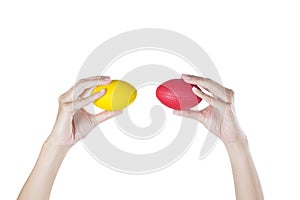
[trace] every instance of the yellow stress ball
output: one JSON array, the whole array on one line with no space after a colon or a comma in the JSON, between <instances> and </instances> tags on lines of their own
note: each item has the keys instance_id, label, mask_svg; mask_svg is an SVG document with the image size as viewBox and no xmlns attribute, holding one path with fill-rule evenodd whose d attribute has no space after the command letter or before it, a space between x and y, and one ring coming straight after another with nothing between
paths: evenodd
<instances>
[{"instance_id":1,"label":"yellow stress ball","mask_svg":"<svg viewBox=\"0 0 300 200\"><path fill-rule=\"evenodd\" d=\"M106 89L106 93L100 98L93 102L96 106L105 110L121 110L125 108L131 104L135 99L137 94L137 90L130 84L127 82L119 80L113 80L107 85L99 86L95 87L91 93L92 94L96 93L103 89Z\"/></svg>"}]
</instances>

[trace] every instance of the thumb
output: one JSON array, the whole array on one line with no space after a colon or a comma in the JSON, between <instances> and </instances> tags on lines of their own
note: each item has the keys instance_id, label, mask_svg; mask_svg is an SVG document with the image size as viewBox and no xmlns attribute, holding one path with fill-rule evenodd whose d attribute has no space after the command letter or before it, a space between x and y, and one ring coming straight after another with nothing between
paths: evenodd
<instances>
[{"instance_id":1,"label":"thumb","mask_svg":"<svg viewBox=\"0 0 300 200\"><path fill-rule=\"evenodd\" d=\"M109 119L122 113L121 109L120 111L105 111L100 113L93 116L95 123L96 123L95 126L100 123Z\"/></svg>"},{"instance_id":2,"label":"thumb","mask_svg":"<svg viewBox=\"0 0 300 200\"><path fill-rule=\"evenodd\" d=\"M204 116L201 111L189 110L175 110L172 112L176 115L178 115L184 117L190 118L198 121L202 123L203 123L204 119Z\"/></svg>"}]
</instances>

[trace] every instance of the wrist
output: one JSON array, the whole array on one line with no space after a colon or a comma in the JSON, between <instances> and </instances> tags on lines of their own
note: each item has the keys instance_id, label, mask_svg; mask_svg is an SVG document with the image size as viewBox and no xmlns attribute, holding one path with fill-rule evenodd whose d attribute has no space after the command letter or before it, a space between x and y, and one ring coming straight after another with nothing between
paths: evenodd
<instances>
[{"instance_id":1,"label":"wrist","mask_svg":"<svg viewBox=\"0 0 300 200\"><path fill-rule=\"evenodd\" d=\"M233 151L234 152L239 152L243 150L248 149L249 146L247 137L244 135L243 135L237 139L233 141L228 142L224 142L224 144L226 148L229 153Z\"/></svg>"},{"instance_id":2,"label":"wrist","mask_svg":"<svg viewBox=\"0 0 300 200\"><path fill-rule=\"evenodd\" d=\"M63 145L60 145L52 142L47 139L43 144L42 150L43 148L43 150L49 152L47 151L53 152L51 153L55 156L59 156L58 157L62 156L64 157L67 153L71 147Z\"/></svg>"},{"instance_id":3,"label":"wrist","mask_svg":"<svg viewBox=\"0 0 300 200\"><path fill-rule=\"evenodd\" d=\"M245 133L240 129L236 130L233 130L224 134L222 138L222 135L220 138L224 144L225 146L236 145L240 145L248 143L247 137Z\"/></svg>"},{"instance_id":4,"label":"wrist","mask_svg":"<svg viewBox=\"0 0 300 200\"><path fill-rule=\"evenodd\" d=\"M71 142L69 142L69 139L65 139L65 136L62 137L61 135L64 135L61 133L56 131L52 131L50 135L48 137L44 142L44 145L54 149L58 151L67 151L75 144Z\"/></svg>"}]
</instances>

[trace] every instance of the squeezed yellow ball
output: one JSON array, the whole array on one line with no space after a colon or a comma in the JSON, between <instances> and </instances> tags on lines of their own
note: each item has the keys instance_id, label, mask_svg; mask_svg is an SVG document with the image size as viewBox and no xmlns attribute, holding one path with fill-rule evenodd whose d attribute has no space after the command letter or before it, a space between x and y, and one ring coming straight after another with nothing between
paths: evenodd
<instances>
[{"instance_id":1,"label":"squeezed yellow ball","mask_svg":"<svg viewBox=\"0 0 300 200\"><path fill-rule=\"evenodd\" d=\"M93 89L91 93L92 94L98 92L103 89L106 89L106 93L100 98L93 102L96 106L105 110L121 110L125 108L131 104L135 99L137 95L137 91L132 85L127 82L119 80L112 80L108 85L98 86Z\"/></svg>"}]
</instances>

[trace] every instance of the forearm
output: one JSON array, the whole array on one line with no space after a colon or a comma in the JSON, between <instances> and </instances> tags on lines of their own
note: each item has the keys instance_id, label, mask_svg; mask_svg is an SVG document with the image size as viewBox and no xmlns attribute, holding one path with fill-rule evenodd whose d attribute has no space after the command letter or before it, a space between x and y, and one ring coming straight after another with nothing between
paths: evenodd
<instances>
[{"instance_id":1,"label":"forearm","mask_svg":"<svg viewBox=\"0 0 300 200\"><path fill-rule=\"evenodd\" d=\"M23 187L18 197L18 200L44 200L49 199L53 183L60 166L68 150L60 148L45 142L41 150L40 154L36 163L31 173Z\"/></svg>"},{"instance_id":2,"label":"forearm","mask_svg":"<svg viewBox=\"0 0 300 200\"><path fill-rule=\"evenodd\" d=\"M257 172L250 153L248 143L246 139L238 142L230 143L225 145L229 155L231 163L234 180L235 187L235 191L237 200L260 200L264 199L262 190Z\"/></svg>"}]
</instances>

